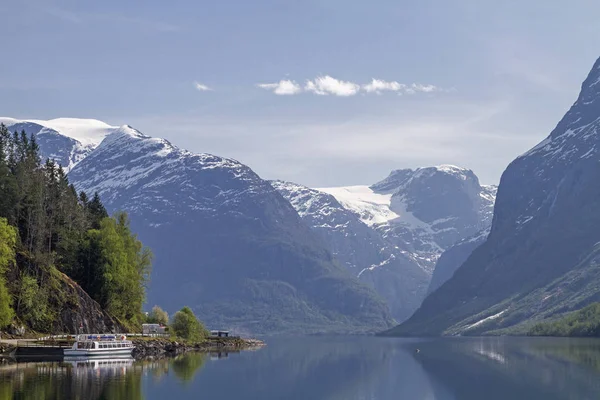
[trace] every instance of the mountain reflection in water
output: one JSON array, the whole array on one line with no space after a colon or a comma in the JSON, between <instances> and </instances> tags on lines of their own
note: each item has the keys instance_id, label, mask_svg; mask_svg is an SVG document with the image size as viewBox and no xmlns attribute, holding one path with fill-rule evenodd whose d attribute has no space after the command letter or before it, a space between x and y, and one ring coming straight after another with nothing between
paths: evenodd
<instances>
[{"instance_id":1,"label":"mountain reflection in water","mask_svg":"<svg viewBox=\"0 0 600 400\"><path fill-rule=\"evenodd\" d=\"M508 399L600 399L600 341L587 339L501 338L398 339L367 337L295 337L267 339L268 346L262 350L237 353L189 354L170 359L135 361L127 359L81 360L66 359L62 362L24 362L0 366L0 399L189 399L203 397L214 399L352 399Z\"/></svg>"}]
</instances>

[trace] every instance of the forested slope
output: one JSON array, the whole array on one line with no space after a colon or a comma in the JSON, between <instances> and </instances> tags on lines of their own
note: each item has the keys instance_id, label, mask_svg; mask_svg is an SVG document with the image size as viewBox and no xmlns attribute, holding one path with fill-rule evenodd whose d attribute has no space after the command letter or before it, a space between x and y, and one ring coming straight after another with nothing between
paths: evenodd
<instances>
[{"instance_id":1,"label":"forested slope","mask_svg":"<svg viewBox=\"0 0 600 400\"><path fill-rule=\"evenodd\" d=\"M62 168L50 160L41 163L36 137L17 132L11 133L0 124L0 329L12 326L24 326L40 332L75 331L81 328L86 331L104 331L130 329L142 322L142 308L152 255L130 230L127 214L119 213L111 218L96 194L90 198L85 192L77 193L74 186L70 184Z\"/></svg>"}]
</instances>

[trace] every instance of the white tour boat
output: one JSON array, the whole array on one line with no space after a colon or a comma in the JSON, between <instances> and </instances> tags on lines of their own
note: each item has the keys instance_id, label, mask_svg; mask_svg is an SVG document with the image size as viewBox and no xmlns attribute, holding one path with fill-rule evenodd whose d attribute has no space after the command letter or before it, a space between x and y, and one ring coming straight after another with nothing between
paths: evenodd
<instances>
[{"instance_id":1,"label":"white tour boat","mask_svg":"<svg viewBox=\"0 0 600 400\"><path fill-rule=\"evenodd\" d=\"M70 349L64 349L64 356L98 356L131 355L134 348L133 342L126 340L126 335L85 334L87 335L77 335L76 341Z\"/></svg>"}]
</instances>

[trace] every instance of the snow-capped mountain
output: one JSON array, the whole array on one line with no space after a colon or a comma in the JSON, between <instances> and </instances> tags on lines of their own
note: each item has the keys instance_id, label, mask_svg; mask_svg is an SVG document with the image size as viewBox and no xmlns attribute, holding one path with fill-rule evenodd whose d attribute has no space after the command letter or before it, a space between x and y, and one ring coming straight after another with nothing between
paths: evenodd
<instances>
[{"instance_id":1,"label":"snow-capped mountain","mask_svg":"<svg viewBox=\"0 0 600 400\"><path fill-rule=\"evenodd\" d=\"M472 171L454 166L440 166L413 170L408 169L393 171L388 178L371 186L358 186L312 189L296 184L278 181L272 183L294 207L301 217L323 240L334 256L356 276L373 287L388 302L395 318L400 321L410 316L424 298L434 265L442 252L456 242L490 226L496 187L482 187Z\"/></svg>"},{"instance_id":2,"label":"snow-capped mountain","mask_svg":"<svg viewBox=\"0 0 600 400\"><path fill-rule=\"evenodd\" d=\"M393 171L386 179L371 186L359 186L318 189L334 196L344 207L353 212L366 224L377 231L389 242L403 250L431 275L438 258L443 251L462 239L472 235L491 224L496 186L481 186L476 175L470 170L454 166L443 165L435 167L419 168L415 170L407 169Z\"/></svg>"},{"instance_id":3,"label":"snow-capped mountain","mask_svg":"<svg viewBox=\"0 0 600 400\"><path fill-rule=\"evenodd\" d=\"M165 139L147 137L130 126L122 126L107 135L97 147L75 165L68 175L79 191L98 192L109 211L124 210L129 213L133 229L144 243L154 251L155 259L148 295L148 304L159 304L172 312L189 304L208 325L254 332L311 332L334 331L341 332L374 331L390 324L392 320L387 307L377 295L334 262L332 256L315 235L302 221L292 206L270 184L238 161L207 154L195 154L178 148Z\"/></svg>"},{"instance_id":4,"label":"snow-capped mountain","mask_svg":"<svg viewBox=\"0 0 600 400\"><path fill-rule=\"evenodd\" d=\"M43 158L51 158L61 165L67 172L90 153L109 134L119 129L119 127L111 126L101 121L89 119L61 118L50 120L19 120L11 118L0 117L0 123L5 125L12 132L19 132L24 131L29 135L33 134L38 142Z\"/></svg>"},{"instance_id":5,"label":"snow-capped mountain","mask_svg":"<svg viewBox=\"0 0 600 400\"><path fill-rule=\"evenodd\" d=\"M429 274L420 267L410 254L389 242L376 230L371 227L374 219L383 222L386 215L392 214L388 209L377 210L378 201L385 203L385 195L371 195L371 205L356 201L350 205L355 207L346 208L332 195L325 192L289 182L273 181L272 185L292 204L302 219L318 236L338 261L363 282L374 288L387 302L395 319L401 321L409 317L419 305L424 296L429 280ZM357 203L364 209L370 209L369 215L357 212Z\"/></svg>"},{"instance_id":6,"label":"snow-capped mountain","mask_svg":"<svg viewBox=\"0 0 600 400\"><path fill-rule=\"evenodd\" d=\"M497 197L492 228L486 241L474 250L472 254L447 282L429 296L410 320L391 332L398 334L462 334L488 332L526 332L531 322L583 307L593 301L598 301L600 255L600 187L597 183L600 179L600 58L583 83L579 97L557 126L545 140L513 161L502 175Z\"/></svg>"}]
</instances>

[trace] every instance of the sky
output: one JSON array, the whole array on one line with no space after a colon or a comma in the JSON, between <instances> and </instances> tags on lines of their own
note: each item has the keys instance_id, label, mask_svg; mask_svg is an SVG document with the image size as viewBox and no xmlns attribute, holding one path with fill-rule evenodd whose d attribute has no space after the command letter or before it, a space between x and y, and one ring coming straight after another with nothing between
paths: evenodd
<instances>
[{"instance_id":1,"label":"sky","mask_svg":"<svg viewBox=\"0 0 600 400\"><path fill-rule=\"evenodd\" d=\"M593 43L600 43L599 1L433 0L323 0L115 1L0 0L0 46L4 60L0 65L0 116L28 119L48 119L60 117L97 118L113 125L129 124L147 135L166 138L179 147L234 158L252 167L263 178L288 180L314 187L369 184L384 178L393 169L449 164L471 168L485 185L497 183L508 163L547 136L576 98L581 84L600 52Z\"/></svg>"}]
</instances>

